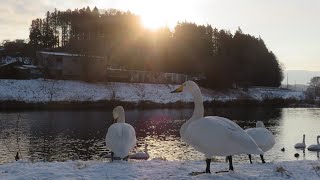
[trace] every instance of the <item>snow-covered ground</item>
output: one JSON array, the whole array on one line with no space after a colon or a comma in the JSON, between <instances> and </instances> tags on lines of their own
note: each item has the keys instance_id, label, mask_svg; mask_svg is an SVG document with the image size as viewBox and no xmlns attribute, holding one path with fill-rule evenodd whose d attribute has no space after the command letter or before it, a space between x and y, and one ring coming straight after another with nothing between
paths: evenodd
<instances>
[{"instance_id":1,"label":"snow-covered ground","mask_svg":"<svg viewBox=\"0 0 320 180\"><path fill-rule=\"evenodd\" d=\"M85 180L116 179L122 180L133 179L151 179L221 179L225 180L234 179L249 180L262 179L294 179L301 180L306 179L310 180L315 179L320 179L320 161L297 161L270 163L263 164L235 163L234 164L235 171L233 172L214 174L203 174L195 176L188 175L191 171L203 171L205 167L205 161L164 161L160 160L142 161L133 161L129 160L129 162L121 161L116 161L111 163L106 161L78 161L56 162L41 162L33 163L22 161L0 165L0 179L6 180L27 179L78 179ZM228 163L211 163L211 171L213 172L228 169Z\"/></svg>"},{"instance_id":2,"label":"snow-covered ground","mask_svg":"<svg viewBox=\"0 0 320 180\"><path fill-rule=\"evenodd\" d=\"M149 101L162 104L173 103L180 101L187 102L192 102L192 96L183 93L177 94L173 94L169 93L178 85L153 84L131 83L115 83L111 82L105 83L88 83L80 81L59 80L57 81L40 79L32 80L12 80L0 79L0 101L18 101L30 103L39 102L47 102L51 101L60 102L74 102L72 101L82 102L86 101L93 102L104 100L116 100L126 102L132 102L137 103L141 101ZM277 98L303 100L305 97L303 92L276 89L274 88L250 88L246 91L232 89L224 91L215 91L203 88L201 90L205 101L216 101L225 102L234 100L249 99L257 100L272 99Z\"/></svg>"}]
</instances>

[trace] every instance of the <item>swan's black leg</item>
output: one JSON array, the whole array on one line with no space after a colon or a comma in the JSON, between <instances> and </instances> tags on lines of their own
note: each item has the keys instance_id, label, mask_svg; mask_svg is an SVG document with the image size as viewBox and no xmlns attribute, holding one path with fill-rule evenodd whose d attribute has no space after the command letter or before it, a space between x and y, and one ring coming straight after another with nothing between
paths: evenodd
<instances>
[{"instance_id":1,"label":"swan's black leg","mask_svg":"<svg viewBox=\"0 0 320 180\"><path fill-rule=\"evenodd\" d=\"M211 173L210 168L211 159L206 159L206 171L205 172L207 173Z\"/></svg>"},{"instance_id":2,"label":"swan's black leg","mask_svg":"<svg viewBox=\"0 0 320 180\"><path fill-rule=\"evenodd\" d=\"M233 171L234 170L232 162L232 156L228 156L229 164L229 170Z\"/></svg>"},{"instance_id":3,"label":"swan's black leg","mask_svg":"<svg viewBox=\"0 0 320 180\"><path fill-rule=\"evenodd\" d=\"M127 157L123 158L124 161L128 161L129 156L125 156Z\"/></svg>"},{"instance_id":4,"label":"swan's black leg","mask_svg":"<svg viewBox=\"0 0 320 180\"><path fill-rule=\"evenodd\" d=\"M210 168L211 159L206 159L206 171L198 172L192 172L188 174L194 176L201 174L207 173L211 173Z\"/></svg>"},{"instance_id":5,"label":"swan's black leg","mask_svg":"<svg viewBox=\"0 0 320 180\"><path fill-rule=\"evenodd\" d=\"M266 163L262 154L260 154L260 157L262 161L262 163Z\"/></svg>"},{"instance_id":6,"label":"swan's black leg","mask_svg":"<svg viewBox=\"0 0 320 180\"><path fill-rule=\"evenodd\" d=\"M248 154L250 162L251 165L252 163L252 161L251 154Z\"/></svg>"},{"instance_id":7,"label":"swan's black leg","mask_svg":"<svg viewBox=\"0 0 320 180\"><path fill-rule=\"evenodd\" d=\"M114 159L114 154L115 153L111 152L111 161L115 160Z\"/></svg>"},{"instance_id":8,"label":"swan's black leg","mask_svg":"<svg viewBox=\"0 0 320 180\"><path fill-rule=\"evenodd\" d=\"M15 159L17 162L20 158L19 153L18 151L15 157Z\"/></svg>"}]
</instances>

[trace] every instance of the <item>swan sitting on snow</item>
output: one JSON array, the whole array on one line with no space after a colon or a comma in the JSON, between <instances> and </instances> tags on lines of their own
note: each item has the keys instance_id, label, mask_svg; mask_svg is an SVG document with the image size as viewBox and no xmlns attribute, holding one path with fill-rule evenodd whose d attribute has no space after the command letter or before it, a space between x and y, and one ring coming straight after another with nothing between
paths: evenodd
<instances>
[{"instance_id":1,"label":"swan sitting on snow","mask_svg":"<svg viewBox=\"0 0 320 180\"><path fill-rule=\"evenodd\" d=\"M132 155L130 155L130 159L141 159L145 160L149 159L149 155L147 149L148 144L145 144L144 152L139 152Z\"/></svg>"},{"instance_id":2,"label":"swan sitting on snow","mask_svg":"<svg viewBox=\"0 0 320 180\"><path fill-rule=\"evenodd\" d=\"M310 145L307 149L311 151L320 151L320 147L319 140L320 136L317 136L317 144Z\"/></svg>"},{"instance_id":3,"label":"swan sitting on snow","mask_svg":"<svg viewBox=\"0 0 320 180\"><path fill-rule=\"evenodd\" d=\"M245 130L254 140L255 142L262 151L265 152L269 151L274 146L275 142L275 140L273 134L267 129L265 127L263 123L264 122L258 121L256 123L256 128L250 128ZM262 163L265 163L265 161L263 157L263 154L260 154L260 157L262 161ZM250 163L252 164L251 155L249 154Z\"/></svg>"},{"instance_id":4,"label":"swan sitting on snow","mask_svg":"<svg viewBox=\"0 0 320 180\"><path fill-rule=\"evenodd\" d=\"M303 134L303 142L301 143L296 143L294 147L294 148L301 149L305 149L306 148L305 139L305 134Z\"/></svg>"},{"instance_id":5,"label":"swan sitting on snow","mask_svg":"<svg viewBox=\"0 0 320 180\"><path fill-rule=\"evenodd\" d=\"M113 116L116 123L112 124L108 129L108 131L106 137L106 147L112 151L111 154L111 159L113 162L114 156L127 160L129 152L135 147L136 143L136 134L134 128L130 125L126 123L125 122L125 117L124 108L120 106L117 106L113 111Z\"/></svg>"},{"instance_id":6,"label":"swan sitting on snow","mask_svg":"<svg viewBox=\"0 0 320 180\"><path fill-rule=\"evenodd\" d=\"M247 154L263 154L263 152L257 145L251 137L239 126L237 124L226 118L215 116L208 116L204 117L204 111L202 93L201 95L200 89L196 83L192 81L187 81L178 88L171 93L176 93L185 91L191 93L194 99L195 108L192 117L186 122L182 125L180 130L180 134L182 138L185 142L204 154L206 158L206 168L205 172L199 172L202 173L211 173L210 168L211 158L214 156L227 156L229 163L229 170L233 170L232 159L232 155Z\"/></svg>"}]
</instances>

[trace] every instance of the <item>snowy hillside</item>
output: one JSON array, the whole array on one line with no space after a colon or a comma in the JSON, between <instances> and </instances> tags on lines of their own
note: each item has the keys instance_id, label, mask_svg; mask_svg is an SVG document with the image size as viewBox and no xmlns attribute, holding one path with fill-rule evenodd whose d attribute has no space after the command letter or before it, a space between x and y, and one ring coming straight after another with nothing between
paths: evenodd
<instances>
[{"instance_id":1,"label":"snowy hillside","mask_svg":"<svg viewBox=\"0 0 320 180\"><path fill-rule=\"evenodd\" d=\"M173 94L169 93L178 85L150 84L128 83L109 83L99 84L87 83L80 81L72 81L60 80L56 81L39 79L35 80L6 80L2 79L0 82L0 101L17 101L30 103L41 102L92 102L107 100L116 100L126 102L132 102L137 103L141 101L149 101L162 104L172 103L180 101L191 102L192 100L191 96L183 93L177 94ZM303 100L305 95L301 92L275 89L257 88L251 88L247 91L237 90L229 90L221 92L213 91L205 88L201 88L202 93L205 101L216 101L225 102L234 100L249 99L260 101L266 99L272 99L277 98Z\"/></svg>"},{"instance_id":2,"label":"snowy hillside","mask_svg":"<svg viewBox=\"0 0 320 180\"><path fill-rule=\"evenodd\" d=\"M10 180L19 179L81 179L86 180L109 179L117 179L121 180L134 179L185 179L240 179L244 180L263 179L306 179L310 180L315 179L320 179L320 163L317 161L299 161L283 162L260 164L238 163L234 163L235 172L206 174L194 176L189 175L190 172L195 171L202 171L205 167L205 161L172 161L152 160L150 161L131 161L127 162L121 161L110 162L94 161L79 161L57 162L39 162L35 163L25 162L22 161L0 165L0 179ZM213 172L228 169L228 163L211 163L211 171Z\"/></svg>"}]
</instances>

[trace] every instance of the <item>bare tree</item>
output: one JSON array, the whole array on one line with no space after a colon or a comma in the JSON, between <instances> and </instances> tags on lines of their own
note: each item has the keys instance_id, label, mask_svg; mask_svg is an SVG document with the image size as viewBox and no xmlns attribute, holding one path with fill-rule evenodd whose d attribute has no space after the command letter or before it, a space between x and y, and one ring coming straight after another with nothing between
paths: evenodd
<instances>
[{"instance_id":1,"label":"bare tree","mask_svg":"<svg viewBox=\"0 0 320 180\"><path fill-rule=\"evenodd\" d=\"M311 79L309 83L309 87L307 88L306 95L309 100L317 100L320 96L320 77L318 76L316 76Z\"/></svg>"},{"instance_id":2,"label":"bare tree","mask_svg":"<svg viewBox=\"0 0 320 180\"><path fill-rule=\"evenodd\" d=\"M49 101L49 102L53 102L52 101L54 97L60 90L58 86L57 85L57 81L55 80L44 80L41 86L41 90L42 90L48 95Z\"/></svg>"}]
</instances>

